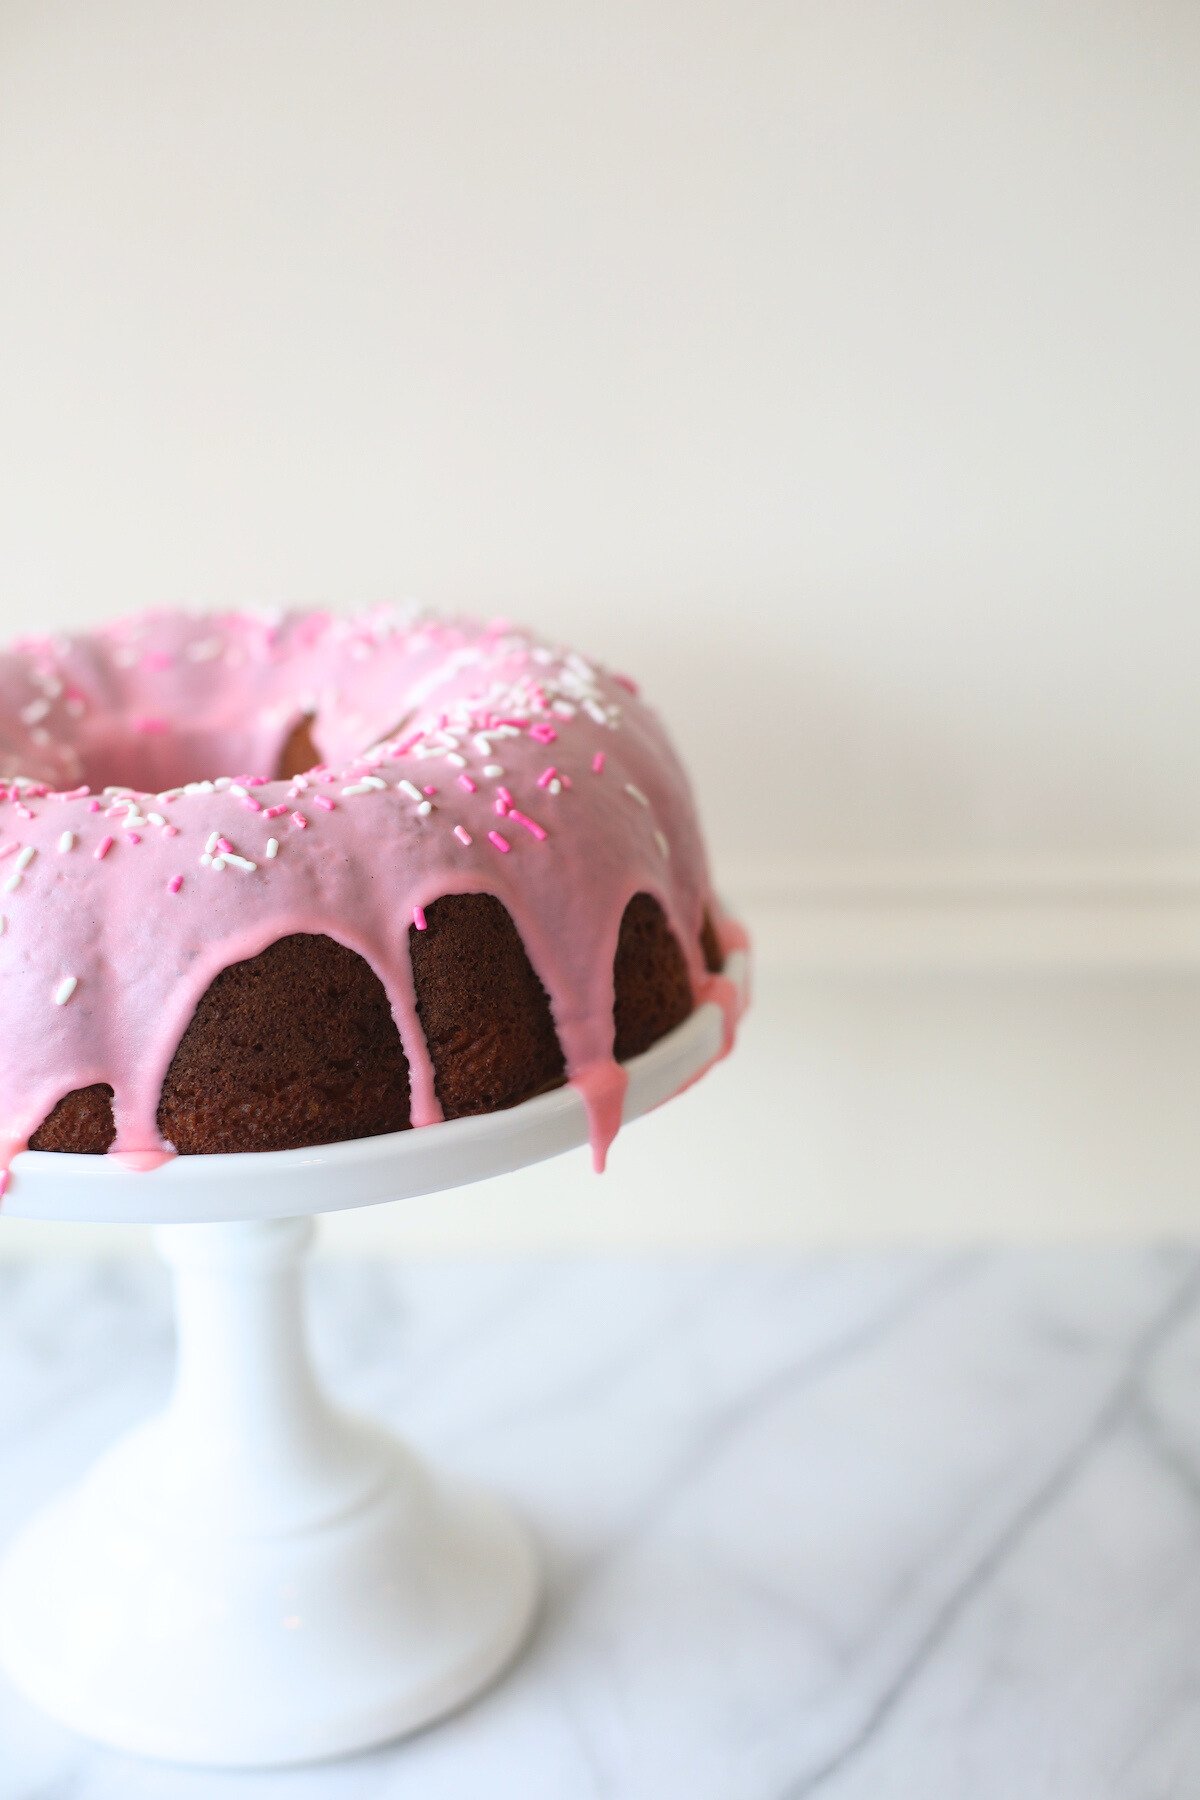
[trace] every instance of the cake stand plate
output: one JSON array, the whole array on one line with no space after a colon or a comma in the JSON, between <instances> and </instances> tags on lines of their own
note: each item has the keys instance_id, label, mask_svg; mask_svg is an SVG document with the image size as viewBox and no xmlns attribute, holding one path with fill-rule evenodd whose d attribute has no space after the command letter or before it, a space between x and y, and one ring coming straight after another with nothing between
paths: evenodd
<instances>
[{"instance_id":1,"label":"cake stand plate","mask_svg":"<svg viewBox=\"0 0 1200 1800\"><path fill-rule=\"evenodd\" d=\"M152 1222L175 1283L178 1347L175 1387L166 1411L118 1441L71 1491L48 1506L19 1535L0 1566L0 1664L18 1689L69 1727L123 1751L216 1767L263 1767L308 1762L361 1750L430 1723L481 1692L519 1651L535 1616L540 1576L527 1533L498 1501L430 1470L400 1440L328 1399L314 1376L304 1328L301 1276L314 1213L438 1191L518 1168L587 1141L584 1103L568 1087L503 1113L307 1151L182 1158L143 1174L110 1159L27 1152L16 1159L5 1214L50 1219ZM625 1120L651 1110L700 1074L721 1050L724 1016L711 1002L628 1067ZM726 973L744 995L748 965L739 953Z\"/></svg>"}]
</instances>

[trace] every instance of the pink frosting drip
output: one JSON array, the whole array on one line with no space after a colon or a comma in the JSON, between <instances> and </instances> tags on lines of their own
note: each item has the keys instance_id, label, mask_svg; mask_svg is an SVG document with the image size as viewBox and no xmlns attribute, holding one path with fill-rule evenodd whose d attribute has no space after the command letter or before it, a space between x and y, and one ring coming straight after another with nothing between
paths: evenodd
<instances>
[{"instance_id":1,"label":"pink frosting drip","mask_svg":"<svg viewBox=\"0 0 1200 1800\"><path fill-rule=\"evenodd\" d=\"M24 640L0 657L0 1172L65 1093L101 1081L114 1087L115 1153L129 1166L152 1168L168 1153L155 1124L161 1082L199 998L219 971L291 933L325 933L364 957L384 983L409 1064L414 1126L440 1121L433 1071L416 1012L408 931L439 896L473 890L494 894L509 910L548 995L570 1078L587 1103L597 1168L618 1129L626 1075L613 1058L613 961L622 911L637 891L658 898L685 954L696 999L715 998L726 1011L728 1049L738 1009L731 984L704 971L698 942L706 909L726 950L745 940L715 902L687 779L658 721L625 678L504 624L442 623L380 609L361 617L150 614L83 637ZM265 780L295 723L311 714L324 765L291 781Z\"/></svg>"}]
</instances>

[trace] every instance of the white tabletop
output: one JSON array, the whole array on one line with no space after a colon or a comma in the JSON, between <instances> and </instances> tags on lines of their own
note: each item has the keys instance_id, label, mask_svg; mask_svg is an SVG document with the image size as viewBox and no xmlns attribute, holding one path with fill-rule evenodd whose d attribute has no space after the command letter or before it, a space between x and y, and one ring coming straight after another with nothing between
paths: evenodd
<instances>
[{"instance_id":1,"label":"white tabletop","mask_svg":"<svg viewBox=\"0 0 1200 1800\"><path fill-rule=\"evenodd\" d=\"M1133 1251L415 1265L317 1264L313 1284L318 1357L337 1391L386 1416L441 1459L507 1492L538 1529L549 1565L551 1601L530 1654L502 1686L463 1715L413 1741L350 1763L284 1775L220 1776L139 1764L72 1740L0 1688L0 1800L777 1800L1142 1800L1200 1792L1200 1256L1177 1248ZM171 1354L165 1279L132 1262L0 1264L0 1536L163 1396Z\"/></svg>"}]
</instances>

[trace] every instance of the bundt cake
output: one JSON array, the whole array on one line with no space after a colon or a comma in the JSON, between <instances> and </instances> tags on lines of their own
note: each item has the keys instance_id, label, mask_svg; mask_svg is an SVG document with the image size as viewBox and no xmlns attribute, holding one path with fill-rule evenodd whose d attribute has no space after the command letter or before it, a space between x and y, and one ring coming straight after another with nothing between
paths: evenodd
<instances>
[{"instance_id":1,"label":"bundt cake","mask_svg":"<svg viewBox=\"0 0 1200 1800\"><path fill-rule=\"evenodd\" d=\"M657 720L629 680L503 623L442 622L379 608L364 616L151 613L81 636L22 639L0 659L0 1171L20 1148L118 1156L147 1168L168 1155L282 1149L378 1134L511 1106L569 1079L586 1099L599 1166L619 1120L626 1062L681 1022L703 996L722 1002L731 1039L736 999L720 968L741 934L716 903L686 778Z\"/></svg>"}]
</instances>

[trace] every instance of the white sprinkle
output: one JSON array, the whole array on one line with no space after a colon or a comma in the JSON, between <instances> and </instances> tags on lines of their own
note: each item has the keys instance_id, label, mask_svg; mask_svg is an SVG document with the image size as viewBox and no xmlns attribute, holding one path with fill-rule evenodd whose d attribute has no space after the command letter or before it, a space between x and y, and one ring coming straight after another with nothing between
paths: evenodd
<instances>
[{"instance_id":1,"label":"white sprinkle","mask_svg":"<svg viewBox=\"0 0 1200 1800\"><path fill-rule=\"evenodd\" d=\"M463 768L467 766L467 759L456 751L448 751L445 756L446 761L459 768Z\"/></svg>"},{"instance_id":2,"label":"white sprinkle","mask_svg":"<svg viewBox=\"0 0 1200 1800\"><path fill-rule=\"evenodd\" d=\"M485 765L482 772L486 778L498 778L503 776L505 771L502 765L493 762Z\"/></svg>"},{"instance_id":3,"label":"white sprinkle","mask_svg":"<svg viewBox=\"0 0 1200 1800\"><path fill-rule=\"evenodd\" d=\"M223 861L241 869L246 872L254 872L257 868L257 863L252 860L231 852L225 852Z\"/></svg>"},{"instance_id":4,"label":"white sprinkle","mask_svg":"<svg viewBox=\"0 0 1200 1800\"><path fill-rule=\"evenodd\" d=\"M585 711L598 723L603 724L607 723L607 716L603 707L594 700L588 698L583 701Z\"/></svg>"},{"instance_id":5,"label":"white sprinkle","mask_svg":"<svg viewBox=\"0 0 1200 1800\"><path fill-rule=\"evenodd\" d=\"M74 976L67 976L59 984L54 993L54 1004L61 1006L68 1002L77 988L78 978Z\"/></svg>"},{"instance_id":6,"label":"white sprinkle","mask_svg":"<svg viewBox=\"0 0 1200 1800\"><path fill-rule=\"evenodd\" d=\"M229 789L231 785L231 778L225 776L215 778L214 786L217 790L222 791Z\"/></svg>"},{"instance_id":7,"label":"white sprinkle","mask_svg":"<svg viewBox=\"0 0 1200 1800\"><path fill-rule=\"evenodd\" d=\"M387 785L386 781L382 778L376 775L367 774L362 777L363 782L370 788L380 790L385 789Z\"/></svg>"},{"instance_id":8,"label":"white sprinkle","mask_svg":"<svg viewBox=\"0 0 1200 1800\"><path fill-rule=\"evenodd\" d=\"M267 840L265 851L265 855L268 860L272 859L277 855L279 847L278 840L273 837Z\"/></svg>"},{"instance_id":9,"label":"white sprinkle","mask_svg":"<svg viewBox=\"0 0 1200 1800\"><path fill-rule=\"evenodd\" d=\"M556 796L562 793L562 784L560 779L555 776L547 785L547 791L552 795Z\"/></svg>"},{"instance_id":10,"label":"white sprinkle","mask_svg":"<svg viewBox=\"0 0 1200 1800\"><path fill-rule=\"evenodd\" d=\"M160 813L156 811L150 811L145 816L148 823L158 827L164 826L167 822L166 818Z\"/></svg>"},{"instance_id":11,"label":"white sprinkle","mask_svg":"<svg viewBox=\"0 0 1200 1800\"><path fill-rule=\"evenodd\" d=\"M420 789L408 779L402 779L397 784L397 788L418 803L422 801L423 797Z\"/></svg>"},{"instance_id":12,"label":"white sprinkle","mask_svg":"<svg viewBox=\"0 0 1200 1800\"><path fill-rule=\"evenodd\" d=\"M645 794L637 787L633 784L628 782L624 784L625 786L625 791L636 801L644 807L648 807L650 803Z\"/></svg>"},{"instance_id":13,"label":"white sprinkle","mask_svg":"<svg viewBox=\"0 0 1200 1800\"><path fill-rule=\"evenodd\" d=\"M31 702L21 709L20 716L23 722L31 726L39 724L47 715L50 710L50 702L44 698L39 698Z\"/></svg>"},{"instance_id":14,"label":"white sprinkle","mask_svg":"<svg viewBox=\"0 0 1200 1800\"><path fill-rule=\"evenodd\" d=\"M214 872L219 872L225 869L225 860L223 856L215 856L210 859L210 866Z\"/></svg>"},{"instance_id":15,"label":"white sprinkle","mask_svg":"<svg viewBox=\"0 0 1200 1800\"><path fill-rule=\"evenodd\" d=\"M16 869L23 870L28 867L36 855L36 849L32 846L25 846L18 854L16 860Z\"/></svg>"},{"instance_id":16,"label":"white sprinkle","mask_svg":"<svg viewBox=\"0 0 1200 1800\"><path fill-rule=\"evenodd\" d=\"M60 836L58 843L58 849L59 853L64 853L68 852L73 848L76 841L75 834L69 830L65 830Z\"/></svg>"},{"instance_id":17,"label":"white sprinkle","mask_svg":"<svg viewBox=\"0 0 1200 1800\"><path fill-rule=\"evenodd\" d=\"M22 877L20 870L16 870L3 882L3 891L7 893L15 892L17 888L21 885Z\"/></svg>"},{"instance_id":18,"label":"white sprinkle","mask_svg":"<svg viewBox=\"0 0 1200 1800\"><path fill-rule=\"evenodd\" d=\"M472 741L481 755L489 755L491 748L491 740L489 734L482 732L475 734Z\"/></svg>"},{"instance_id":19,"label":"white sprinkle","mask_svg":"<svg viewBox=\"0 0 1200 1800\"><path fill-rule=\"evenodd\" d=\"M247 796L248 789L240 783L230 782L228 785L228 792L236 797L243 798Z\"/></svg>"},{"instance_id":20,"label":"white sprinkle","mask_svg":"<svg viewBox=\"0 0 1200 1800\"><path fill-rule=\"evenodd\" d=\"M206 639L194 641L188 645L185 652L189 660L199 662L209 660L219 655L223 647L223 641L219 638L211 637Z\"/></svg>"},{"instance_id":21,"label":"white sprinkle","mask_svg":"<svg viewBox=\"0 0 1200 1800\"><path fill-rule=\"evenodd\" d=\"M219 841L220 833L214 829L210 834L205 845L205 854L211 856L215 850Z\"/></svg>"},{"instance_id":22,"label":"white sprinkle","mask_svg":"<svg viewBox=\"0 0 1200 1800\"><path fill-rule=\"evenodd\" d=\"M421 803L416 809L418 816L425 817L429 816L433 810L433 805L431 801L427 799L422 799Z\"/></svg>"},{"instance_id":23,"label":"white sprinkle","mask_svg":"<svg viewBox=\"0 0 1200 1800\"><path fill-rule=\"evenodd\" d=\"M664 858L669 858L670 852L670 848L669 843L664 833L660 830L655 830L655 838L659 848Z\"/></svg>"},{"instance_id":24,"label":"white sprinkle","mask_svg":"<svg viewBox=\"0 0 1200 1800\"><path fill-rule=\"evenodd\" d=\"M341 793L343 797L353 797L373 791L371 785L364 781L342 787Z\"/></svg>"}]
</instances>

